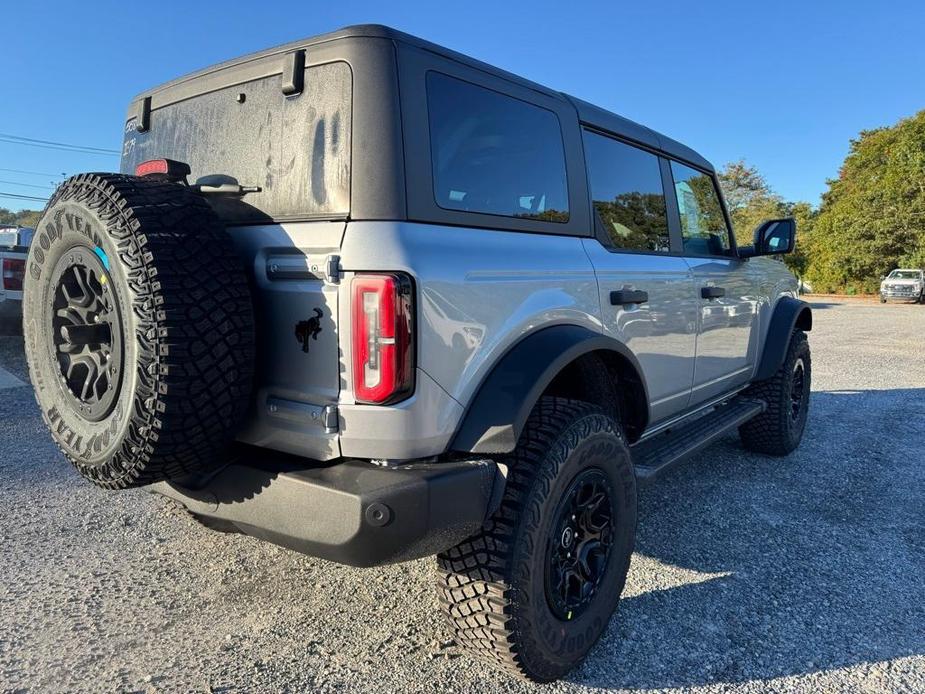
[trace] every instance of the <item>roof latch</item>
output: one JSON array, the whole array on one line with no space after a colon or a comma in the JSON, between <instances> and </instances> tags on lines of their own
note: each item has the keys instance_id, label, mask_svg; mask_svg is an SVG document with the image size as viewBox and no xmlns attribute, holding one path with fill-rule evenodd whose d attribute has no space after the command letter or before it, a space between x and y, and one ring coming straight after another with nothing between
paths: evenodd
<instances>
[{"instance_id":1,"label":"roof latch","mask_svg":"<svg viewBox=\"0 0 925 694\"><path fill-rule=\"evenodd\" d=\"M138 103L136 107L135 120L135 128L137 132L145 132L149 130L150 126L151 102L151 96L144 96Z\"/></svg>"},{"instance_id":2,"label":"roof latch","mask_svg":"<svg viewBox=\"0 0 925 694\"><path fill-rule=\"evenodd\" d=\"M282 93L287 96L298 94L303 91L304 83L305 59L305 50L301 49L287 53L284 57L282 76Z\"/></svg>"}]
</instances>

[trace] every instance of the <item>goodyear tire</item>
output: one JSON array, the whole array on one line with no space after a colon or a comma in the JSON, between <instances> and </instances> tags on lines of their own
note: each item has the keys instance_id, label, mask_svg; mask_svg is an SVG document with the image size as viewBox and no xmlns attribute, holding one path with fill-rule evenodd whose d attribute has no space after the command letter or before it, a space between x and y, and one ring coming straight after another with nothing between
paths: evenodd
<instances>
[{"instance_id":1,"label":"goodyear tire","mask_svg":"<svg viewBox=\"0 0 925 694\"><path fill-rule=\"evenodd\" d=\"M438 556L440 599L456 643L470 653L523 678L544 683L563 676L585 657L607 626L624 587L634 543L636 524L636 493L635 476L628 449L618 423L594 405L557 398L542 398L529 418L515 451L503 460L510 470L501 507L481 532Z\"/></svg>"},{"instance_id":2,"label":"goodyear tire","mask_svg":"<svg viewBox=\"0 0 925 694\"><path fill-rule=\"evenodd\" d=\"M249 402L254 368L253 310L247 279L226 232L205 200L181 185L115 174L83 174L67 180L55 193L44 212L29 252L24 290L23 325L29 371L42 416L58 446L83 477L104 488L128 488L202 472L218 464Z\"/></svg>"}]
</instances>

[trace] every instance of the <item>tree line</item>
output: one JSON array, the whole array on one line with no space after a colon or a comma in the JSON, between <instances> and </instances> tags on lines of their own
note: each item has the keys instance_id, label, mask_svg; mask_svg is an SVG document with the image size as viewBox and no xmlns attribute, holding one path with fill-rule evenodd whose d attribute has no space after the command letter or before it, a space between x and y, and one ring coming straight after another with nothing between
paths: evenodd
<instances>
[{"instance_id":1,"label":"tree line","mask_svg":"<svg viewBox=\"0 0 925 694\"><path fill-rule=\"evenodd\" d=\"M29 227L34 227L38 222L41 215L41 211L29 210L22 210L14 212L6 208L0 207L0 226L7 225Z\"/></svg>"},{"instance_id":2,"label":"tree line","mask_svg":"<svg viewBox=\"0 0 925 694\"><path fill-rule=\"evenodd\" d=\"M756 168L741 161L728 164L718 173L737 237L749 243L752 230L764 219L787 216L796 217L798 230L796 252L783 258L793 272L807 282L814 292L855 294L877 292L881 276L898 267L925 268L925 114L925 110L892 126L863 131L851 142L849 152L836 177L827 181L828 187L817 209L806 202L788 202L776 194Z\"/></svg>"}]
</instances>

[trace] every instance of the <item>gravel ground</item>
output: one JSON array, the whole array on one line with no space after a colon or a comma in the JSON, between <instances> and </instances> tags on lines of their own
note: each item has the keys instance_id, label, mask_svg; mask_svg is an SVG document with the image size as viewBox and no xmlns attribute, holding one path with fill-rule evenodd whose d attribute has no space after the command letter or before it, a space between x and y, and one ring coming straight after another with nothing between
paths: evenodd
<instances>
[{"instance_id":1,"label":"gravel ground","mask_svg":"<svg viewBox=\"0 0 925 694\"><path fill-rule=\"evenodd\" d=\"M82 482L57 453L41 423L28 387L0 390L0 687L9 691L450 691L485 692L635 690L726 691L925 691L925 306L818 303L811 340L814 358L814 395L803 447L786 460L747 455L733 435L641 492L637 548L621 607L586 664L565 681L535 688L459 656L438 619L431 560L369 570L352 569L299 555L241 536L208 532L144 491L107 493ZM0 338L0 365L12 376L25 380L20 338Z\"/></svg>"}]
</instances>

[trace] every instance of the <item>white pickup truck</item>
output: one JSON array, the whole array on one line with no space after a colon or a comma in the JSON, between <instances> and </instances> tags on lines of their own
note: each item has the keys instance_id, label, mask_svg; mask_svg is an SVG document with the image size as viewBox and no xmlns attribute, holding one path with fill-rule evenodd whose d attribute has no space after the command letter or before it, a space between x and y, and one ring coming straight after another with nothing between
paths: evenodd
<instances>
[{"instance_id":1,"label":"white pickup truck","mask_svg":"<svg viewBox=\"0 0 925 694\"><path fill-rule=\"evenodd\" d=\"M0 227L0 327L5 331L11 327L18 328L21 323L22 309L22 291L28 248L35 230L29 227Z\"/></svg>"}]
</instances>

